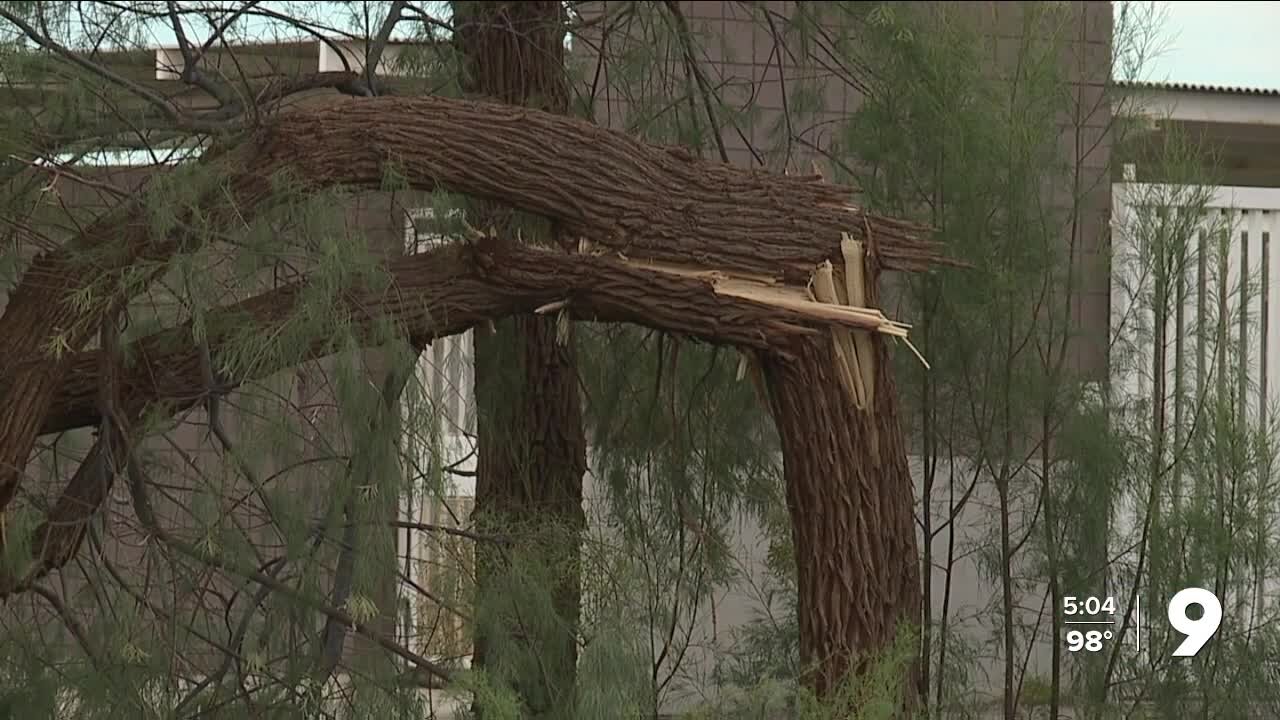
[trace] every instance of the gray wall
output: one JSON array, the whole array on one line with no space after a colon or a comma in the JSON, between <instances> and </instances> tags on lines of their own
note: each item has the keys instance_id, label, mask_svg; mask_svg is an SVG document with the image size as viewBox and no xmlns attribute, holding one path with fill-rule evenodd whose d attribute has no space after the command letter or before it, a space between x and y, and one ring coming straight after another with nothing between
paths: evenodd
<instances>
[{"instance_id":1,"label":"gray wall","mask_svg":"<svg viewBox=\"0 0 1280 720\"><path fill-rule=\"evenodd\" d=\"M730 161L743 166L808 173L816 166L829 178L834 174L819 150L832 147L842 120L862 102L863 94L831 67L797 67L778 46L762 13L771 12L780 29L794 5L788 2L710 2L679 3L699 43L700 60L710 85L721 89L725 101L751 111L743 121L725 123L723 138ZM1106 374L1109 291L1106 257L1111 197L1109 170L1111 109L1106 89L1110 77L1113 24L1110 2L1072 2L1076 23L1062 61L1071 81L1072 109L1061 121L1063 153L1077 166L1080 207L1076 225L1063 228L1064 243L1075 240L1077 272L1083 284L1073 306L1076 336L1069 353L1071 366L1101 381ZM992 482L984 477L964 511L956 519L956 559L950 571L950 625L974 644L993 648L999 637L992 610L1000 591L991 562L993 527L998 527ZM1018 54L1024 19L1018 2L967 2L962 4L994 37L993 71L1008 70ZM696 635L711 648L732 648L734 627L760 614L761 602L747 585L718 599L704 611ZM803 80L823 82L823 109L795 125L791 154L776 152L777 136L770 133L784 113L784 88ZM1000 657L985 649L970 659L975 702L997 702L1003 681ZM746 574L762 576L765 544L760 528L745 520L733 537ZM1015 568L1020 584L1018 621L1032 627L1040 614L1044 589L1034 568ZM596 105L597 121L624 130L633 107L623 95L602 84ZM938 622L948 574L938 567L931 574L934 622ZM1028 676L1047 675L1047 647L1042 644L1029 650ZM954 471L963 487L974 470L961 458L939 469L944 479ZM707 690L692 682L669 698L673 710ZM584 71L591 72L595 56L589 47L574 48ZM933 541L934 557L946 558L949 533L941 533ZM934 517L945 517L949 510L943 490L932 504ZM711 666L711 653L693 654L694 674ZM1056 208L1071 209L1071 194L1061 192L1050 199ZM668 73L684 73L680 57L671 54L664 69ZM591 9L617 10L619 3L595 3ZM923 464L917 455L912 462L918 474Z\"/></svg>"}]
</instances>

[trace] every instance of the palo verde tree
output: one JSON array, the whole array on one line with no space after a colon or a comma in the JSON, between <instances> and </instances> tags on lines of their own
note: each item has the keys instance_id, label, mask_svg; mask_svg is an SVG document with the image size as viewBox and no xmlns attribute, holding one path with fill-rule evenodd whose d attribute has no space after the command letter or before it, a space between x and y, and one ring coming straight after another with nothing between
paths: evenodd
<instances>
[{"instance_id":1,"label":"palo verde tree","mask_svg":"<svg viewBox=\"0 0 1280 720\"><path fill-rule=\"evenodd\" d=\"M744 352L777 437L795 570L799 650L806 684L822 698L865 671L918 620L919 581L910 479L898 420L889 341L906 331L877 311L883 271L924 271L940 257L919 226L861 210L848 189L813 176L752 172L565 116L553 67L524 64L573 29L612 30L612 20L568 15L532 34L494 30L486 14L511 23L535 9L458 7L444 20L401 2L375 17L370 3L350 4L359 54L332 38L338 20L314 7L292 14L251 2L225 9L175 3L21 4L4 5L4 77L15 100L5 118L7 209L16 267L0 321L0 486L5 564L1 587L40 628L52 617L64 638L50 644L12 624L27 653L5 680L70 714L351 713L373 717L423 712L420 686L470 687L488 717L513 710L512 684L523 712L559 712L570 704L578 615L575 538L584 448L571 385L573 322L623 323ZM391 606L400 586L429 594L397 566L389 527L440 533L442 529L391 518L406 459L394 413L416 355L428 342L506 319L525 329L481 341L476 374L480 399L480 510L501 518L470 533L483 547L475 618L484 666L498 683L424 656L398 635ZM465 199L471 212L460 243L408 255L359 231L343 209L369 192L442 192ZM315 38L345 69L289 74L272 58L235 44L265 21ZM538 562L554 621L531 630L513 621L508 568L526 569ZM675 3L658 7L712 127L722 122ZM375 74L402 23L424 38L426 72L389 80ZM74 159L123 148L157 159L140 178L101 177ZM171 86L156 80L153 52L129 66L130 51L158 27L175 37ZM496 362L523 374L507 393L485 381ZM316 699L342 669L346 710ZM60 680L35 669L56 645ZM531 537L526 524L549 508L555 521ZM63 202L72 189L96 202ZM514 68L490 62L509 51ZM907 704L903 684L889 706Z\"/></svg>"}]
</instances>

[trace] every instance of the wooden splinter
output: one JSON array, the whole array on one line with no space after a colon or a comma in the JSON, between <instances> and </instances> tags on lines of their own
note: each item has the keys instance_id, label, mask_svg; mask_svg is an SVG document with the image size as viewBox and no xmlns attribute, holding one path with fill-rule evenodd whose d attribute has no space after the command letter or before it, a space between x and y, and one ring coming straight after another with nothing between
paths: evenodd
<instances>
[{"instance_id":1,"label":"wooden splinter","mask_svg":"<svg viewBox=\"0 0 1280 720\"><path fill-rule=\"evenodd\" d=\"M855 406L862 410L867 408L867 389L864 384L864 377L859 367L860 359L856 351L853 334L848 328L832 328L832 335L835 357L840 377ZM838 305L844 305L839 296L835 282L832 264L828 260L817 268L813 277L812 292L816 300L823 303Z\"/></svg>"},{"instance_id":2,"label":"wooden splinter","mask_svg":"<svg viewBox=\"0 0 1280 720\"><path fill-rule=\"evenodd\" d=\"M845 288L847 296L846 304L861 307L866 307L865 251L862 243L845 233L842 237L841 248L845 263ZM863 383L868 391L866 401L869 408L874 408L875 374L875 358L870 337L863 333L852 333L858 358L858 364L863 374Z\"/></svg>"}]
</instances>

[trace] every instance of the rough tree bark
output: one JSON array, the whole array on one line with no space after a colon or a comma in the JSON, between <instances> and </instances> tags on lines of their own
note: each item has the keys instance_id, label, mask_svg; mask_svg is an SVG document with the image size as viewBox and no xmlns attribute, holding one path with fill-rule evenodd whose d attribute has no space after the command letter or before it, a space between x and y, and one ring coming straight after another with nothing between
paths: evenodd
<instances>
[{"instance_id":1,"label":"rough tree bark","mask_svg":"<svg viewBox=\"0 0 1280 720\"><path fill-rule=\"evenodd\" d=\"M851 191L807 178L768 175L707 163L577 121L530 110L437 98L373 98L278 117L210 163L222 175L240 214L247 216L276 197L272 176L286 171L302 191L342 184L378 186L390 165L415 188L443 187L557 219L568 236L584 240L556 249L518 250L486 238L452 250L453 264L404 266L394 274L400 290L417 285L421 292L383 301L382 311L397 311L431 331L463 319L455 328L560 301L577 317L633 322L759 350L783 444L802 596L802 645L806 659L820 664L809 680L822 692L890 640L899 620L915 618L919 600L910 509L913 494L906 470L885 349L879 341L874 415L850 408L838 393L825 315L796 309L818 263L839 258L842 232L863 240L873 237L877 267L916 270L938 260L937 251L910 226L864 213L847 202ZM28 269L0 322L0 501L10 501L37 432L69 422L49 413L62 388L78 387L84 355L77 354L105 314L141 287L125 273L141 259L161 263L189 241L178 227L167 237L153 237L142 202L91 226L66 248L44 254ZM180 403L204 387L179 383L189 358L172 357L174 373L132 380ZM230 323L269 321L288 312L287 294L263 296L227 315ZM78 271L85 250L94 251L98 276ZM99 303L74 302L93 277ZM371 312L359 288L349 309L357 316ZM433 281L462 295L432 294ZM751 299L770 288L777 303ZM159 344L153 353L181 352ZM431 275L439 267L456 275Z\"/></svg>"},{"instance_id":2,"label":"rough tree bark","mask_svg":"<svg viewBox=\"0 0 1280 720\"><path fill-rule=\"evenodd\" d=\"M655 262L704 261L709 267L806 282L815 265L839 254L840 231L873 232L881 239L882 262L887 269L920 270L937 260L936 249L908 224L861 213L847 201L851 191L810 178L777 176L697 161L682 150L659 148L578 120L492 104L435 98L366 98L290 113L269 121L240 144L204 161L210 173L226 180L195 199L235 208L225 218L229 224L253 214L281 192L274 180L287 176L299 192L342 184L378 188L392 169L417 188L440 189L503 202L522 210L558 219L564 236L579 237ZM144 288L154 274L137 277L128 272L145 260L157 273L180 248L186 227L180 222L164 237L155 237L144 189L139 200L94 223L66 245L37 257L13 292L0 323L0 466L0 511L11 502L47 406L67 370L65 353L83 348L104 315ZM77 302L91 286L96 303Z\"/></svg>"},{"instance_id":3,"label":"rough tree bark","mask_svg":"<svg viewBox=\"0 0 1280 720\"><path fill-rule=\"evenodd\" d=\"M513 548L476 547L476 621L473 638L473 663L516 689L534 717L571 717L576 694L577 632L580 616L580 536L585 527L582 480L586 470L586 447L571 326L558 330L558 317L527 314L474 328L474 394L476 399L478 452L474 514L477 526L493 534L513 533L520 551L521 575L534 569L549 582L555 618L521 622L519 601L505 589ZM461 86L464 92L507 104L566 115L570 98L564 69L564 5L554 0L525 0L521 2L453 2L454 44L461 61ZM556 227L545 219L518 218L505 204L481 201L467 211L473 224L501 229L501 238L546 244L556 241Z\"/></svg>"},{"instance_id":4,"label":"rough tree bark","mask_svg":"<svg viewBox=\"0 0 1280 720\"><path fill-rule=\"evenodd\" d=\"M785 481L796 563L801 658L805 664L806 684L823 697L851 673L858 675L874 662L904 662L898 693L906 707L912 706L919 669L911 637L899 633L918 633L921 604L920 568L914 519L914 490L898 415L896 390L885 336L870 335L874 356L874 398L868 410L856 409L839 379L829 339L797 338L791 354L765 353L762 367L783 449ZM867 259L868 304L876 306L879 271L874 256ZM889 652L899 640L907 642L908 657L895 659Z\"/></svg>"}]
</instances>

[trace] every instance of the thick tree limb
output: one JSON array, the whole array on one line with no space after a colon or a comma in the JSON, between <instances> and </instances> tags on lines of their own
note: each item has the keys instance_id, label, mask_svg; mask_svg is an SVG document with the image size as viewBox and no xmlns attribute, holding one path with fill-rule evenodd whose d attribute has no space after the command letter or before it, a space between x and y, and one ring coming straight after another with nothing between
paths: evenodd
<instances>
[{"instance_id":1,"label":"thick tree limb","mask_svg":"<svg viewBox=\"0 0 1280 720\"><path fill-rule=\"evenodd\" d=\"M402 258L390 265L390 285L378 291L354 289L342 298L355 326L371 331L390 319L417 345L464 331L482 322L545 307L564 308L577 319L628 322L715 342L766 351L780 358L796 358L791 349L799 340L822 338L830 325L867 329L869 324L854 314L832 315L823 308L791 304L775 305L738 294L741 285L717 292L717 276L634 263L612 255L583 255L511 245L491 251L469 243ZM208 393L202 349L186 325L133 341L122 352L131 361L118 378L122 412L132 425L153 403L162 402L174 413L202 403ZM99 438L32 539L32 564L16 577L0 578L0 597L26 589L34 581L64 564L77 552L86 525L104 501L117 471L108 460L121 454L120 447L108 450L109 435ZM74 354L67 362L69 369L40 431L45 434L101 424L102 359L99 350ZM267 335L293 317L307 285L300 282L206 314L207 344L215 358L232 336L252 327ZM219 392L331 352L330 333L321 331L297 356L277 357L252 369L252 374L225 378Z\"/></svg>"},{"instance_id":2,"label":"thick tree limb","mask_svg":"<svg viewBox=\"0 0 1280 720\"><path fill-rule=\"evenodd\" d=\"M931 244L918 238L912 226L864 214L847 202L851 191L810 179L757 173L697 160L682 152L658 148L579 120L500 105L434 98L372 98L280 116L235 148L208 161L215 173L224 174L238 213L248 215L279 191L273 180L286 173L304 189L344 184L379 186L392 171L417 187L438 187L492 199L560 220L566 229L636 257L671 262L695 262L706 268L805 279L814 265L838 254L841 232L863 237L886 268L917 269L938 258ZM0 353L0 509L8 505L48 405L70 366L66 359L50 361L57 348L73 351L83 348L103 314L118 306L125 275L141 258L152 261L157 269L179 249L180 234L154 238L144 197L129 211L97 222L62 249L38 256L14 292L0 325L7 346ZM107 247L113 252L95 256L97 291L110 301L74 302L92 281L83 253ZM214 187L206 197L223 197L223 188Z\"/></svg>"},{"instance_id":3,"label":"thick tree limb","mask_svg":"<svg viewBox=\"0 0 1280 720\"><path fill-rule=\"evenodd\" d=\"M775 175L697 159L682 149L657 147L576 119L521 108L439 98L382 98L342 103L339 107L285 115L258 135L256 156L260 168L288 169L304 183L378 185L392 172L417 187L437 187L494 200L561 221L567 231L639 258L677 262L697 261L726 270L806 278L814 265L838 255L842 231L871 242L886 269L920 270L940 260L935 245L920 238L918 226L861 212L851 201L854 190L822 182L820 178Z\"/></svg>"},{"instance_id":4,"label":"thick tree limb","mask_svg":"<svg viewBox=\"0 0 1280 720\"><path fill-rule=\"evenodd\" d=\"M399 259L389 266L390 286L376 291L354 289L342 299L356 326L371 330L389 318L417 343L459 333L481 323L547 306L566 308L576 319L634 323L711 342L787 354L789 345L798 338L820 336L828 325L867 329L870 325L853 313L831 315L825 306L779 305L739 295L737 286L717 291L717 276L658 268L606 255L584 255L517 246L489 250L473 245L459 245ZM137 340L127 346L124 354L132 360L122 379L125 408L131 413L161 400L175 412L199 404L205 396L199 349L186 325ZM306 282L284 287L205 315L210 347L216 358L220 344L252 327L267 335L294 316ZM54 433L98 423L96 398L100 380L96 350L75 354L40 433ZM253 377L224 378L228 387L282 370L292 363L328 355L330 334L323 333L298 355L254 368Z\"/></svg>"},{"instance_id":5,"label":"thick tree limb","mask_svg":"<svg viewBox=\"0 0 1280 720\"><path fill-rule=\"evenodd\" d=\"M550 307L562 308L578 319L626 322L762 351L762 364L783 445L800 585L802 656L821 663L809 682L823 693L875 651L885 649L920 606L910 488L885 342L877 340L875 407L867 414L850 407L834 369L830 325L873 330L879 322L826 304L819 312L802 297L815 266L839 255L843 233L866 242L869 292L883 267L918 268L935 258L932 248L903 225L862 215L842 201L846 191L806 180L747 173L641 144L561 117L457 101L372 99L325 111L299 113L280 119L225 157L254 161L245 172L226 159L232 193L247 211L272 196L272 174L289 170L305 189L344 183L373 186L385 176L388 161L411 185L441 187L494 199L549 216L608 250L597 253L583 240L576 249L535 250L487 239L394 262L389 290L351 289L341 300L354 326L372 330L390 319L417 341L459 332L488 319ZM23 463L35 434L97 422L94 354L72 354L55 363L32 351L71 324L99 320L111 307L80 308L67 302L83 279L72 256L62 250L40 258L0 324L0 336L17 338L16 350L0 350L0 401L13 400L0 420L0 462ZM121 377L122 414L130 417L161 398L177 410L203 399L199 351L186 327L140 340L129 349L135 363ZM211 314L206 324L212 349L247 329L268 332L289 320L304 288L295 285ZM124 237L106 270L118 275L139 257L163 259L177 250L178 237L153 240L140 220L103 224L77 241L81 247L105 244L108 231ZM308 347L251 368L228 382L242 382L330 352L327 332L321 327ZM65 495L94 497L73 482ZM72 350L85 341L73 334Z\"/></svg>"},{"instance_id":6,"label":"thick tree limb","mask_svg":"<svg viewBox=\"0 0 1280 720\"><path fill-rule=\"evenodd\" d=\"M367 98L317 110L302 110L275 118L240 145L205 161L211 171L227 180L205 192L203 200L230 197L236 204L234 217L246 217L280 192L276 180L287 174L301 191L342 184L377 187L393 172L415 187L436 187L497 200L517 208L558 219L566 230L638 258L696 264L712 269L805 280L814 265L838 254L842 232L864 239L883 268L920 269L939 259L934 245L919 238L913 226L864 213L847 202L851 191L810 178L771 175L698 160L681 151L662 149L579 120L500 105L436 98ZM102 317L147 283L178 250L183 237L176 229L168 238L154 237L144 192L133 208L95 223L61 249L38 256L24 276L0 321L0 408L0 510L9 504L43 418L70 365L67 352L83 348ZM125 285L129 272L143 258L156 270ZM98 303L77 302L93 282ZM85 253L97 250L90 273Z\"/></svg>"}]
</instances>

